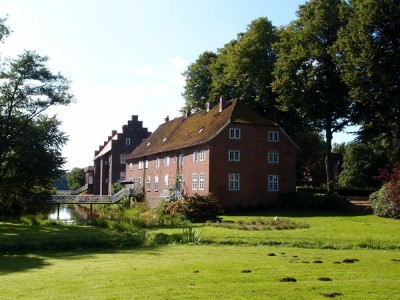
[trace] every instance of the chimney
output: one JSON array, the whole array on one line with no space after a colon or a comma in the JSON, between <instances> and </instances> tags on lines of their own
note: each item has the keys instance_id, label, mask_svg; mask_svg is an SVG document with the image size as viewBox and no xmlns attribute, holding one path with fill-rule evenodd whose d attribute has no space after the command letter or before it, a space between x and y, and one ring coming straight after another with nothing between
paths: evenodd
<instances>
[{"instance_id":1,"label":"chimney","mask_svg":"<svg viewBox=\"0 0 400 300\"><path fill-rule=\"evenodd\" d=\"M209 101L207 102L206 103L206 107L208 113L211 107L211 105Z\"/></svg>"},{"instance_id":2,"label":"chimney","mask_svg":"<svg viewBox=\"0 0 400 300\"><path fill-rule=\"evenodd\" d=\"M221 111L225 108L226 104L226 101L225 96L221 96L220 98L219 107L219 112L223 112Z\"/></svg>"},{"instance_id":3,"label":"chimney","mask_svg":"<svg viewBox=\"0 0 400 300\"><path fill-rule=\"evenodd\" d=\"M169 116L166 116L165 121L166 122L170 121L169 120Z\"/></svg>"},{"instance_id":4,"label":"chimney","mask_svg":"<svg viewBox=\"0 0 400 300\"><path fill-rule=\"evenodd\" d=\"M187 108L189 109L186 109L185 116L186 118L190 116L191 114L191 109Z\"/></svg>"},{"instance_id":5,"label":"chimney","mask_svg":"<svg viewBox=\"0 0 400 300\"><path fill-rule=\"evenodd\" d=\"M113 136L118 133L117 132L116 130L112 130L112 136Z\"/></svg>"}]
</instances>

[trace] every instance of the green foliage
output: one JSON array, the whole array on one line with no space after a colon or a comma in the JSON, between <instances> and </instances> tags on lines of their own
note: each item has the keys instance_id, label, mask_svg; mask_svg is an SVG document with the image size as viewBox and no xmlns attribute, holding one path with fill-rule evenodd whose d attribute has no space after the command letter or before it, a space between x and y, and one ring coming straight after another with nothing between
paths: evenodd
<instances>
[{"instance_id":1,"label":"green foliage","mask_svg":"<svg viewBox=\"0 0 400 300\"><path fill-rule=\"evenodd\" d=\"M197 110L206 108L206 102L211 101L211 85L212 81L211 76L212 76L210 68L212 64L215 60L217 56L214 52L207 51L202 53L195 62L188 66L188 69L182 74L185 78L185 84L183 96L185 100L185 108Z\"/></svg>"},{"instance_id":2,"label":"green foliage","mask_svg":"<svg viewBox=\"0 0 400 300\"><path fill-rule=\"evenodd\" d=\"M391 218L400 219L400 163L396 163L391 173L387 170L381 170L380 178L386 181L380 190L370 195L371 206L373 210L374 214L378 215L378 216Z\"/></svg>"},{"instance_id":3,"label":"green foliage","mask_svg":"<svg viewBox=\"0 0 400 300\"><path fill-rule=\"evenodd\" d=\"M294 193L288 193L281 195L279 202L281 207L285 209L306 210L304 209L319 210L336 211L347 212L350 204L346 197L341 196L335 193L321 194L304 193L300 192Z\"/></svg>"},{"instance_id":4,"label":"green foliage","mask_svg":"<svg viewBox=\"0 0 400 300\"><path fill-rule=\"evenodd\" d=\"M218 221L218 215L220 212L220 207L218 203L218 199L212 194L204 195L195 194L192 196L188 197L181 201L177 201L165 202L161 203L157 210L159 218L169 218L181 220L185 220L193 222Z\"/></svg>"},{"instance_id":5,"label":"green foliage","mask_svg":"<svg viewBox=\"0 0 400 300\"><path fill-rule=\"evenodd\" d=\"M298 135L295 140L300 149L297 155L297 167L296 169L297 173L296 177L299 185L314 186L320 186L324 183L325 179L324 166L324 160L325 156L324 154L325 144L321 136L313 131L309 133L303 133Z\"/></svg>"},{"instance_id":6,"label":"green foliage","mask_svg":"<svg viewBox=\"0 0 400 300\"><path fill-rule=\"evenodd\" d=\"M243 220L237 220L233 222L223 222L207 223L207 225L217 227L242 230L289 230L301 228L309 228L309 224L302 222L296 222L286 218L282 218L278 217L277 219L271 219L259 218L247 221Z\"/></svg>"},{"instance_id":7,"label":"green foliage","mask_svg":"<svg viewBox=\"0 0 400 300\"><path fill-rule=\"evenodd\" d=\"M398 160L400 151L400 103L397 98L400 93L399 79L400 67L400 34L398 28L400 28L400 6L397 0L352 0L347 2L348 6L343 8L343 13L349 21L340 33L336 48L339 53L336 58L341 70L343 70L342 76L348 87L350 95L355 101L355 112L353 116L354 122L361 124L360 136L363 140L372 142L379 140L387 142L389 159L393 162Z\"/></svg>"},{"instance_id":8,"label":"green foliage","mask_svg":"<svg viewBox=\"0 0 400 300\"><path fill-rule=\"evenodd\" d=\"M84 169L82 168L73 168L67 175L67 179L70 191L71 190L76 190L83 186L85 183L85 176Z\"/></svg>"},{"instance_id":9,"label":"green foliage","mask_svg":"<svg viewBox=\"0 0 400 300\"><path fill-rule=\"evenodd\" d=\"M69 81L60 74L53 74L46 66L47 58L39 55L32 51L26 51L15 59L0 60L0 192L0 214L19 215L27 209L27 201L45 197L53 190L52 182L61 175L60 170L65 161L61 154L61 148L67 140L66 135L58 129L60 124L56 117L48 117L44 113L49 107L69 104L75 99L69 91ZM10 32L1 19L0 24L0 30L2 38Z\"/></svg>"},{"instance_id":10,"label":"green foliage","mask_svg":"<svg viewBox=\"0 0 400 300\"><path fill-rule=\"evenodd\" d=\"M387 152L381 144L375 144L359 142L354 142L346 145L343 161L342 170L339 176L339 184L341 187L352 188L369 188L374 187L378 188L381 184L375 178L379 173L379 169L387 166L389 162L388 159Z\"/></svg>"},{"instance_id":11,"label":"green foliage","mask_svg":"<svg viewBox=\"0 0 400 300\"><path fill-rule=\"evenodd\" d=\"M212 102L221 96L225 96L228 100L236 98L259 110L262 113L275 120L283 118L283 116L278 116L279 113L275 106L275 95L271 92L272 72L276 59L276 54L273 50L272 45L277 40L276 29L267 18L259 18L252 21L248 27L246 32L238 34L236 39L225 44L223 48L219 49L217 54L207 51L201 54L195 63L191 64L183 74L186 80L184 96L185 100L185 108L191 108L196 110L206 108L206 102Z\"/></svg>"},{"instance_id":12,"label":"green foliage","mask_svg":"<svg viewBox=\"0 0 400 300\"><path fill-rule=\"evenodd\" d=\"M0 42L3 42L3 39L9 35L10 34L10 30L8 26L5 23L7 19L8 18L0 18Z\"/></svg>"},{"instance_id":13,"label":"green foliage","mask_svg":"<svg viewBox=\"0 0 400 300\"><path fill-rule=\"evenodd\" d=\"M123 189L124 187L124 185L120 182L122 181L118 179L112 186L112 193L113 195L117 193Z\"/></svg>"},{"instance_id":14,"label":"green foliage","mask_svg":"<svg viewBox=\"0 0 400 300\"><path fill-rule=\"evenodd\" d=\"M298 18L287 26L279 31L279 40L275 45L278 56L274 71L275 79L272 83L272 88L278 95L277 99L282 109L287 110L295 109L299 114L305 117L315 130L325 133L326 147L325 151L326 155L325 163L327 190L332 192L333 184L333 176L331 168L331 157L332 137L333 133L342 131L343 127L349 124L352 105L352 101L349 96L347 87L341 78L340 70L335 62L336 53L334 48L339 32L346 20L340 16L340 10L343 1L338 0L324 1L320 0L312 0L300 6L297 14Z\"/></svg>"},{"instance_id":15,"label":"green foliage","mask_svg":"<svg viewBox=\"0 0 400 300\"><path fill-rule=\"evenodd\" d=\"M201 238L199 233L195 230L191 224L189 224L187 228L183 228L182 238L181 242L185 244L200 244L201 242Z\"/></svg>"},{"instance_id":16,"label":"green foliage","mask_svg":"<svg viewBox=\"0 0 400 300\"><path fill-rule=\"evenodd\" d=\"M380 190L371 194L369 199L370 199L372 209L374 214L380 217L392 218L396 219L400 219L400 202L394 202L390 200L389 193L389 188L388 184L384 184Z\"/></svg>"}]
</instances>

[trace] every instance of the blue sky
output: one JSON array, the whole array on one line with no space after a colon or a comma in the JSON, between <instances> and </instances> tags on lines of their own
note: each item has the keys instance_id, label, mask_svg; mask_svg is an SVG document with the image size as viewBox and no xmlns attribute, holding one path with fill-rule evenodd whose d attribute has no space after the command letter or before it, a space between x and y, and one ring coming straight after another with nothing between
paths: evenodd
<instances>
[{"instance_id":1,"label":"blue sky","mask_svg":"<svg viewBox=\"0 0 400 300\"><path fill-rule=\"evenodd\" d=\"M55 72L60 72L72 81L72 90L78 102L67 107L54 109L49 113L56 114L63 123L61 129L69 135L69 140L63 149L63 154L67 159L66 169L91 165L95 151L114 129L120 131L133 114L137 116L150 131L154 131L168 114L171 118L177 117L184 102L182 96L184 80L181 74L204 50L215 51L244 31L252 20L261 17L268 17L275 26L287 25L295 16L298 6L306 1L298 0L212 0L56 0L1 0L0 18L8 15L7 23L14 32L0 46L2 56L16 56L25 49L34 50L49 57L49 67ZM348 135L335 135L335 142L349 141L352 137Z\"/></svg>"}]
</instances>

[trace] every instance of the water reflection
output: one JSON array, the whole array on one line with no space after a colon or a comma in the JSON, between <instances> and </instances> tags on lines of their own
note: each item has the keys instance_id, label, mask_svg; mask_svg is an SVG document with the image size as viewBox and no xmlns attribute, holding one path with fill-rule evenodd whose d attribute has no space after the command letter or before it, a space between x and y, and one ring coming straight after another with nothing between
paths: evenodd
<instances>
[{"instance_id":1,"label":"water reflection","mask_svg":"<svg viewBox=\"0 0 400 300\"><path fill-rule=\"evenodd\" d=\"M57 210L57 206L55 206L53 212L48 215L48 218L51 219L56 220L58 219L62 221L71 222L75 220L76 219L76 215L75 210L74 208L67 205L60 205L59 214L58 214Z\"/></svg>"},{"instance_id":2,"label":"water reflection","mask_svg":"<svg viewBox=\"0 0 400 300\"><path fill-rule=\"evenodd\" d=\"M99 216L95 209L92 213L87 207L76 205L78 206L64 204L66 205L60 205L59 212L57 212L57 205L54 206L53 210L48 216L49 219L57 220L57 219L64 222L74 222L77 220L86 220L92 217L97 217Z\"/></svg>"}]
</instances>

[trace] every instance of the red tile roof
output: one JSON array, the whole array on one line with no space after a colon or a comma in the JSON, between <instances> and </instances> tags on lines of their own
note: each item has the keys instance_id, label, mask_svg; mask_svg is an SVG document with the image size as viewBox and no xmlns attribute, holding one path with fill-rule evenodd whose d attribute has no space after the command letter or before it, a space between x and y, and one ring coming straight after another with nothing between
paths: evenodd
<instances>
[{"instance_id":1,"label":"red tile roof","mask_svg":"<svg viewBox=\"0 0 400 300\"><path fill-rule=\"evenodd\" d=\"M183 116L172 120L162 124L127 157L127 159L135 158L158 153L176 150L205 143L211 140L223 130L229 123L240 123L262 125L277 127L279 126L265 118L256 111L250 108L246 105L236 100L228 101L221 113L218 104L208 111L202 110L187 117Z\"/></svg>"}]
</instances>

